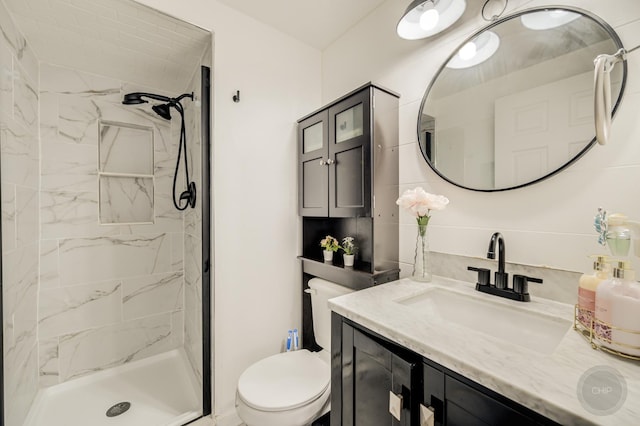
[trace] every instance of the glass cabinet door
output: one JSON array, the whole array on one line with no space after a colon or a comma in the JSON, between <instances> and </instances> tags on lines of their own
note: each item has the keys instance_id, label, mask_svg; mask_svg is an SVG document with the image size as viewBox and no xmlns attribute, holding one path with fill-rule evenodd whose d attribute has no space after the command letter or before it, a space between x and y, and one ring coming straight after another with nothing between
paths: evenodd
<instances>
[{"instance_id":1,"label":"glass cabinet door","mask_svg":"<svg viewBox=\"0 0 640 426\"><path fill-rule=\"evenodd\" d=\"M303 130L303 153L306 153L318 150L323 148L323 122L320 122L308 127Z\"/></svg>"},{"instance_id":2,"label":"glass cabinet door","mask_svg":"<svg viewBox=\"0 0 640 426\"><path fill-rule=\"evenodd\" d=\"M372 177L371 164L371 90L364 90L346 98L329 108L329 138L328 149L330 165L329 170L329 215L333 217L366 217L371 214L371 183Z\"/></svg>"},{"instance_id":3,"label":"glass cabinet door","mask_svg":"<svg viewBox=\"0 0 640 426\"><path fill-rule=\"evenodd\" d=\"M298 206L300 216L326 217L328 213L328 175L329 171L328 156L328 137L329 133L328 124L328 111L324 110L298 122L298 163L299 199Z\"/></svg>"},{"instance_id":4,"label":"glass cabinet door","mask_svg":"<svg viewBox=\"0 0 640 426\"><path fill-rule=\"evenodd\" d=\"M359 136L363 135L364 130L363 123L363 105L361 103L335 115L335 143L340 143Z\"/></svg>"}]
</instances>

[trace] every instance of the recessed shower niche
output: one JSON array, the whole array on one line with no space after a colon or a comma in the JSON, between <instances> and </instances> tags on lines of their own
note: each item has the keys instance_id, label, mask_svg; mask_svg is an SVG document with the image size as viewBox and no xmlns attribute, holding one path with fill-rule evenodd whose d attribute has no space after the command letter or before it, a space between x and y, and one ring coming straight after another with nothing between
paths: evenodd
<instances>
[{"instance_id":1,"label":"recessed shower niche","mask_svg":"<svg viewBox=\"0 0 640 426\"><path fill-rule=\"evenodd\" d=\"M210 70L212 63L212 34L130 0L85 0L81 1L0 0L0 95L2 279L2 395L2 426L104 425L109 408L125 401L132 405L118 419L120 426L182 425L211 412L210 257ZM155 112L167 109L166 102L149 99L134 105L122 103L126 93L153 92L169 98L183 92L194 96L182 101L180 118ZM186 172L197 190L197 204L176 210L173 200L185 191ZM178 162L188 152L189 163Z\"/></svg>"},{"instance_id":2,"label":"recessed shower niche","mask_svg":"<svg viewBox=\"0 0 640 426\"><path fill-rule=\"evenodd\" d=\"M153 129L130 124L107 122L101 121L99 125L99 198L100 220L102 224L154 223L154 186Z\"/></svg>"}]
</instances>

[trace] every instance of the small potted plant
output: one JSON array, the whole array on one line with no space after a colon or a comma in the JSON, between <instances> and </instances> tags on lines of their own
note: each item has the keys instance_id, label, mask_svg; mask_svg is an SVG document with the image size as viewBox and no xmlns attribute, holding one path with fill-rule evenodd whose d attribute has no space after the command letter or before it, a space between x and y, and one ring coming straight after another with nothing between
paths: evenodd
<instances>
[{"instance_id":1,"label":"small potted plant","mask_svg":"<svg viewBox=\"0 0 640 426\"><path fill-rule=\"evenodd\" d=\"M339 243L337 239L329 235L328 234L325 238L320 241L320 244L323 249L324 262L332 262L333 258L333 253L337 251L340 247Z\"/></svg>"},{"instance_id":2,"label":"small potted plant","mask_svg":"<svg viewBox=\"0 0 640 426\"><path fill-rule=\"evenodd\" d=\"M355 255L354 254L356 247L354 243L354 238L349 236L342 238L342 244L340 247L344 252L343 256L344 266L347 267L353 267L354 263L354 259Z\"/></svg>"}]
</instances>

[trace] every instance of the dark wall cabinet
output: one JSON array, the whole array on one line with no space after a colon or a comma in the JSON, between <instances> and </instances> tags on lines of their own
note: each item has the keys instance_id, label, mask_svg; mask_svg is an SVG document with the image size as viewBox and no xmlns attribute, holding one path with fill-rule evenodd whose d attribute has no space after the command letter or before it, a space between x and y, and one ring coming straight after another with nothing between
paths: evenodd
<instances>
[{"instance_id":1,"label":"dark wall cabinet","mask_svg":"<svg viewBox=\"0 0 640 426\"><path fill-rule=\"evenodd\" d=\"M371 90L363 90L299 122L298 130L299 150L299 211L301 216L328 217L354 217L371 215L371 117Z\"/></svg>"},{"instance_id":2,"label":"dark wall cabinet","mask_svg":"<svg viewBox=\"0 0 640 426\"><path fill-rule=\"evenodd\" d=\"M398 179L398 122L399 100L398 95L368 82L363 86L308 115L298 121L298 201L299 213L303 220L303 249L302 258L322 262L322 252L318 242L328 234L340 239L346 236L354 237L357 248L354 270L373 274L398 268L398 207L395 203L399 192ZM337 256L337 267L341 262L341 256ZM307 272L315 275L316 270Z\"/></svg>"},{"instance_id":3,"label":"dark wall cabinet","mask_svg":"<svg viewBox=\"0 0 640 426\"><path fill-rule=\"evenodd\" d=\"M368 83L300 119L298 125L298 207L302 222L302 287L306 292L310 278L319 277L356 290L399 279L399 230L398 207L395 203L399 193L398 178L399 173L398 134L399 95L371 83ZM332 261L324 262L320 242L328 234L341 241L346 236L354 237L356 248L354 266L344 266L343 252L335 253ZM303 291L302 347L313 350L318 349L313 332L310 297Z\"/></svg>"},{"instance_id":4,"label":"dark wall cabinet","mask_svg":"<svg viewBox=\"0 0 640 426\"><path fill-rule=\"evenodd\" d=\"M331 424L346 426L402 425L406 426L428 424L453 426L542 425L556 425L558 424L521 405L392 342L334 313L332 317L332 397ZM431 416L433 423L428 423L424 419ZM395 416L389 412L401 413Z\"/></svg>"}]
</instances>

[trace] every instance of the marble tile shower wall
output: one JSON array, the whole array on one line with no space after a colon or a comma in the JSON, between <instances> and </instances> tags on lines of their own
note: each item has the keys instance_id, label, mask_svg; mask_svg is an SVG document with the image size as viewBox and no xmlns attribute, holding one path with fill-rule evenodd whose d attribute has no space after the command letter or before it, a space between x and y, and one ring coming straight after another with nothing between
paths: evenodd
<instances>
[{"instance_id":1,"label":"marble tile shower wall","mask_svg":"<svg viewBox=\"0 0 640 426\"><path fill-rule=\"evenodd\" d=\"M39 210L38 205L39 157L38 134L38 61L22 35L14 24L4 4L0 2L0 117L2 246L3 340L5 413L4 418L6 425L21 425L38 390L37 362L37 345L38 237Z\"/></svg>"},{"instance_id":2,"label":"marble tile shower wall","mask_svg":"<svg viewBox=\"0 0 640 426\"><path fill-rule=\"evenodd\" d=\"M190 176L196 184L198 195L196 208L186 210L184 220L184 261L185 303L184 310L185 332L185 350L195 377L202 387L202 258L201 254L202 240L202 211L201 148L201 112L198 102L187 101L185 105L185 124L187 135L187 148L190 171ZM196 70L186 92L200 93L201 81L200 70Z\"/></svg>"},{"instance_id":3,"label":"marble tile shower wall","mask_svg":"<svg viewBox=\"0 0 640 426\"><path fill-rule=\"evenodd\" d=\"M41 386L49 386L107 368L183 346L184 339L184 220L182 214L173 208L171 193L173 170L178 144L172 128L179 126L178 120L168 122L156 116L148 106L125 106L121 104L123 92L136 91L162 92L155 89L133 86L124 82L42 63L40 75L41 193L40 286L38 316L39 338L39 374ZM131 157L139 158L138 166L152 159L151 176L142 186L135 178L104 186L103 178L114 179L119 177L99 175L99 171L124 172ZM145 131L153 137L153 143L127 149L113 142L113 134L121 131L125 142L135 131ZM127 209L149 208L152 204L154 212L147 212L140 224L123 222L135 222L141 212ZM110 208L105 219L104 197L110 197ZM124 216L112 215L117 206ZM154 191L149 193L148 183L153 181ZM144 146L154 150L144 156ZM139 205L133 202L142 198L147 200ZM118 207L116 200L123 200L124 204Z\"/></svg>"}]
</instances>

